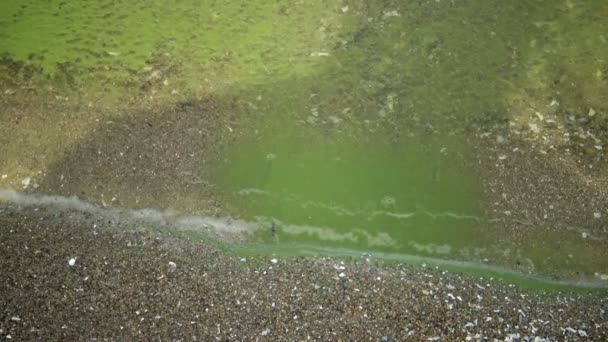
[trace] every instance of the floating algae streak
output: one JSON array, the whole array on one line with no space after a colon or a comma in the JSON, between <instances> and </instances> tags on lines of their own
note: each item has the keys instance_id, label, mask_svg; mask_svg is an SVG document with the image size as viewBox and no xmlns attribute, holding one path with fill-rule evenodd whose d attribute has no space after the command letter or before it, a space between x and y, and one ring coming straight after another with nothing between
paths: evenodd
<instances>
[{"instance_id":1,"label":"floating algae streak","mask_svg":"<svg viewBox=\"0 0 608 342\"><path fill-rule=\"evenodd\" d=\"M366 252L383 252L445 257L449 259L478 244L476 231L479 227L477 189L475 183L462 167L453 149L459 145L454 141L437 142L429 138L400 138L395 142L378 133L363 140L346 137L346 134L320 133L306 127L294 128L263 134L259 134L233 146L217 173L217 183L221 186L231 214L248 221L257 221L260 228L255 236L271 248L282 249L286 247L303 252L310 246L344 248Z\"/></svg>"}]
</instances>

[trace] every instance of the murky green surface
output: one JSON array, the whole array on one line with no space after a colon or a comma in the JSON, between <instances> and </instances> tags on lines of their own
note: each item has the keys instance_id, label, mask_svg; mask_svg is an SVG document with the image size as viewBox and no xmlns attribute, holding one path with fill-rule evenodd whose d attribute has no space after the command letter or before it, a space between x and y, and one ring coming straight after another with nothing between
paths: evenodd
<instances>
[{"instance_id":1,"label":"murky green surface","mask_svg":"<svg viewBox=\"0 0 608 342\"><path fill-rule=\"evenodd\" d=\"M592 146L565 146L569 149L581 148L587 158L601 161L608 124L608 20L606 1L297 1L286 3L266 1L131 1L118 4L113 1L22 1L0 3L0 53L5 57L3 73L26 83L37 79L45 88L91 91L83 95L94 113L96 95L109 100L142 97L153 103L136 114L123 111L120 106L107 117L94 117L86 110L67 119L62 115L30 119L13 128L13 117L1 116L7 138L0 147L3 178L0 187L19 187L23 178L47 174L41 182L43 189L99 202L113 198L124 207L165 204L177 210L208 213L196 196L214 192L224 213L251 222L259 229L253 238L274 250L291 249L300 252L323 249L376 252L500 263L503 267L573 278L607 274L605 216L592 218L606 206L591 199L581 209L590 221L572 222L571 208L557 208L559 198L539 195L522 209L562 211L562 218L531 224L500 205L518 193L539 192L528 186L485 189L478 176L496 177L488 183L499 184L511 168L521 170L537 162L532 159L507 166L521 152L542 145L543 137L527 140L528 121L545 129L536 113L556 119L557 136L586 131L594 133ZM493 141L521 125L517 134L525 144L497 151L479 146L483 134ZM146 115L157 99L178 102L178 110ZM221 155L200 157L199 152L215 142ZM210 127L219 132L207 140L188 143ZM164 134L164 125L183 128L188 134ZM211 99L217 106L187 104L200 97ZM1 91L11 94L18 87L10 80ZM132 149L125 153L120 137L125 134ZM525 227L512 233L509 229L522 221ZM61 164L85 159L81 166ZM500 170L483 173L479 165ZM24 63L30 67L16 68L10 62ZM579 184L588 184L590 177L583 175ZM129 162L111 157L125 154ZM157 135L159 148L151 147ZM69 131L70 139L57 136ZM183 158L197 155L201 161ZM528 183L537 184L537 174Z\"/></svg>"},{"instance_id":2,"label":"murky green surface","mask_svg":"<svg viewBox=\"0 0 608 342\"><path fill-rule=\"evenodd\" d=\"M219 184L226 193L226 199L234 208L234 214L251 221L258 221L260 228L259 237L269 243L300 245L322 244L354 248L364 251L380 251L449 256L458 248L475 246L479 244L475 232L479 225L477 186L474 179L459 164L454 152L458 144L445 138L442 144L430 138L404 138L390 143L382 133L368 134L365 140L353 140L336 133L316 134L311 127L280 127L269 132L258 131L258 135L240 143L229 150L217 176ZM270 234L274 223L275 235Z\"/></svg>"}]
</instances>

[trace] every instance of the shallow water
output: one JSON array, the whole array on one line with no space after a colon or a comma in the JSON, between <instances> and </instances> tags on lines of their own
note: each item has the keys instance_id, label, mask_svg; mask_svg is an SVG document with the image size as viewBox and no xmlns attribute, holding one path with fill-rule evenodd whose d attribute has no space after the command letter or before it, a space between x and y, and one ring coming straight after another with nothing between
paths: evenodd
<instances>
[{"instance_id":1,"label":"shallow water","mask_svg":"<svg viewBox=\"0 0 608 342\"><path fill-rule=\"evenodd\" d=\"M316 244L354 248L364 251L400 252L414 254L449 256L455 254L455 249L479 245L476 233L481 221L478 210L477 184L465 168L460 167L454 150L458 145L447 140L439 142L426 138L406 138L390 143L380 134L370 134L367 141L354 141L338 134L319 136L306 132L312 128L285 128L269 133L262 133L230 148L217 172L217 182L225 193L226 202L233 206L235 215L259 223L258 237L267 243Z\"/></svg>"},{"instance_id":2,"label":"shallow water","mask_svg":"<svg viewBox=\"0 0 608 342\"><path fill-rule=\"evenodd\" d=\"M0 112L0 167L0 188L21 188L27 178L46 192L76 196L111 207L172 209L187 215L217 211L255 227L253 241L272 251L292 250L295 254L321 250L380 253L482 262L537 274L574 279L608 277L606 219L608 211L601 188L589 186L594 180L590 165L604 165L608 111L608 35L608 8L605 1L383 1L312 1L283 4L261 0L253 1L132 2L117 5L112 1L17 1L0 3L0 53L3 57L2 92L7 98L18 89L50 89L55 97L72 105L73 113L44 111L30 117L16 110ZM570 169L574 186L551 189L540 181L557 176L544 171L570 167L574 162L590 169ZM563 153L568 162L545 168L534 153ZM587 132L583 143L554 146L555 137L572 136ZM124 103L135 98L150 99L135 113ZM581 201L573 201L580 188L590 189ZM23 102L36 102L30 93Z\"/></svg>"}]
</instances>

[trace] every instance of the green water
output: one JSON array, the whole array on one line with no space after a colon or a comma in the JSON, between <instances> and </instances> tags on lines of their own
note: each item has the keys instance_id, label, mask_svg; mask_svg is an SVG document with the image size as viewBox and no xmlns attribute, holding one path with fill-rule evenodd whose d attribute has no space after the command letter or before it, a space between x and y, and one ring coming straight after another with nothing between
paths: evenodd
<instances>
[{"instance_id":1,"label":"green water","mask_svg":"<svg viewBox=\"0 0 608 342\"><path fill-rule=\"evenodd\" d=\"M259 221L261 228L257 236L268 243L326 244L369 251L377 250L418 254L450 256L456 248L479 245L475 232L479 226L477 187L475 182L459 164L454 150L458 143L445 140L443 145L429 138L404 138L390 143L381 133L369 134L366 140L345 138L338 134L315 135L311 128L283 128L276 131L261 134L237 145L226 154L224 164L218 172L219 185L227 192L227 202L235 207L235 214L250 221ZM273 237L270 233L273 223L276 231Z\"/></svg>"},{"instance_id":2,"label":"green water","mask_svg":"<svg viewBox=\"0 0 608 342\"><path fill-rule=\"evenodd\" d=\"M558 124L568 125L569 117L586 115L591 107L597 113L584 128L604 140L608 123L608 7L603 0L529 1L299 1L284 3L261 0L241 1L125 1L21 1L0 3L0 53L3 57L2 91L33 87L64 90L73 99L87 98L94 112L96 98L116 104L110 117L90 118L86 109L67 119L60 115L12 127L10 115L0 116L8 135L16 137L2 142L0 161L12 169L1 169L9 178L0 181L1 187L19 186L21 178L43 169L58 180L41 181L50 191L85 190L91 201L111 192L126 206L165 204L178 210L209 213L197 196L214 192L223 213L252 222L257 229L252 240L271 251L290 250L297 254L318 250L352 251L482 262L548 275L587 278L608 273L605 230L599 221L592 221L593 239L581 239L581 230L556 229L553 222L530 227L514 236L486 212L502 194L493 194L480 183L479 158L498 159L498 152L484 150L476 136L486 133L493 138L509 125L526 127L536 111L554 113ZM212 116L194 112L156 115L128 113L120 104L139 97L184 103L198 97L212 98L219 109ZM157 130L159 145L168 146L158 157L169 157L171 168L156 161L141 161L141 155L156 153L139 146L154 140L145 129L153 116L153 127L185 127L189 134L168 137ZM196 154L182 138L193 139L208 126L216 129L211 149L222 153L186 163L179 156ZM128 155L138 162L97 165L93 151L105 146L112 155L123 152L120 135L132 133ZM133 166L160 175L154 181L123 185ZM182 184L183 175L212 183L212 191ZM109 133L90 122L109 122L127 128ZM62 163L82 159L84 153L88 166L71 165L71 174ZM559 110L548 105L557 98ZM74 183L63 187L63 176ZM68 131L71 138L57 137Z\"/></svg>"}]
</instances>

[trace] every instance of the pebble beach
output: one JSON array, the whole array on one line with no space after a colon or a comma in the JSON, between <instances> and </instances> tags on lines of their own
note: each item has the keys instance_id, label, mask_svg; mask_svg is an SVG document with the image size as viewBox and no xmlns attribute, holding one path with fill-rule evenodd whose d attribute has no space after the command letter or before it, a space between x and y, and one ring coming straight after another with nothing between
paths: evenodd
<instances>
[{"instance_id":1,"label":"pebble beach","mask_svg":"<svg viewBox=\"0 0 608 342\"><path fill-rule=\"evenodd\" d=\"M607 340L608 336L608 297L602 292L549 292L523 289L501 281L452 272L401 264L389 264L370 258L344 260L320 257L279 258L273 256L245 258L223 250L205 241L194 241L102 219L77 211L56 212L44 207L20 207L4 203L0 208L0 337L5 340L123 340L224 341L228 340L279 341L507 341Z\"/></svg>"}]
</instances>

